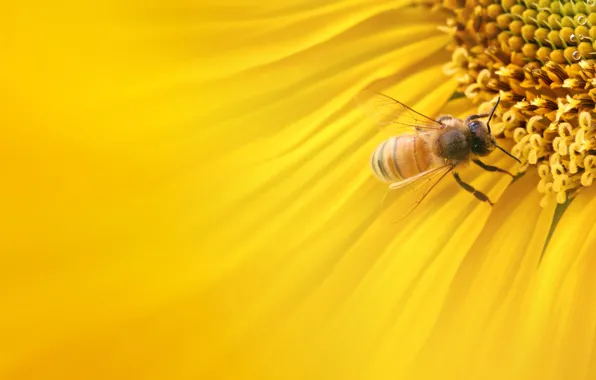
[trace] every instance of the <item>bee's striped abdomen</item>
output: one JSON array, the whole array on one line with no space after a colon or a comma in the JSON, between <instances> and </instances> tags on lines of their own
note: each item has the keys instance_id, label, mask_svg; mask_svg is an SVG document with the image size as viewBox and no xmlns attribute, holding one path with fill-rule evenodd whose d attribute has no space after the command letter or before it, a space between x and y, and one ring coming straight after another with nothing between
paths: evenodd
<instances>
[{"instance_id":1,"label":"bee's striped abdomen","mask_svg":"<svg viewBox=\"0 0 596 380\"><path fill-rule=\"evenodd\" d=\"M425 171L429 170L435 161L426 140L421 136L417 134L411 135L404 135L396 137L392 137L379 145L373 153L371 157L371 167L375 176L381 180L387 182L397 182L416 175Z\"/></svg>"},{"instance_id":2,"label":"bee's striped abdomen","mask_svg":"<svg viewBox=\"0 0 596 380\"><path fill-rule=\"evenodd\" d=\"M400 174L399 165L397 158L397 152L398 138L393 137L383 142L376 148L371 157L371 168L374 175L381 180L387 182L393 182L402 180L404 177Z\"/></svg>"}]
</instances>

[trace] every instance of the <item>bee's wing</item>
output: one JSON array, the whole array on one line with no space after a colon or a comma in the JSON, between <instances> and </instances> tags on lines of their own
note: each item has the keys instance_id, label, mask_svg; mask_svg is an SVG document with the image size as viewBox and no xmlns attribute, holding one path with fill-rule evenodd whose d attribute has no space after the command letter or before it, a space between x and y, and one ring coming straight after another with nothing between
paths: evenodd
<instances>
[{"instance_id":1,"label":"bee's wing","mask_svg":"<svg viewBox=\"0 0 596 380\"><path fill-rule=\"evenodd\" d=\"M395 210L396 212L397 220L401 220L411 214L423 201L428 195L443 178L455 168L451 165L445 165L428 170L417 175L389 185L390 190L395 190L399 189L399 197L398 204L400 205L399 210Z\"/></svg>"},{"instance_id":2,"label":"bee's wing","mask_svg":"<svg viewBox=\"0 0 596 380\"><path fill-rule=\"evenodd\" d=\"M357 103L366 114L373 119L380 125L395 124L399 125L403 127L421 129L440 129L444 126L439 122L414 110L401 102L387 95L382 94L366 90L356 95L355 99Z\"/></svg>"},{"instance_id":3,"label":"bee's wing","mask_svg":"<svg viewBox=\"0 0 596 380\"><path fill-rule=\"evenodd\" d=\"M449 165L445 165L436 168L430 169L424 172L418 174L412 177L396 182L389 184L390 189L398 189L409 186L413 185L419 181L425 179L427 182L438 176L444 172L449 172L453 167Z\"/></svg>"}]
</instances>

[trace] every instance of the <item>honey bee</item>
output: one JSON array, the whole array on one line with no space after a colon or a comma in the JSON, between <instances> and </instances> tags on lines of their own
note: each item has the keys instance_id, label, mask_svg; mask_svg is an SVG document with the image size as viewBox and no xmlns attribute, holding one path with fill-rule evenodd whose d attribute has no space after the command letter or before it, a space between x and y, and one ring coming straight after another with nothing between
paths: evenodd
<instances>
[{"instance_id":1,"label":"honey bee","mask_svg":"<svg viewBox=\"0 0 596 380\"><path fill-rule=\"evenodd\" d=\"M381 181L389 183L389 189L398 189L421 181L428 185L415 206L419 205L441 179L450 173L461 187L482 202L494 205L487 195L462 180L457 170L460 165L471 162L490 172L500 172L514 177L512 173L498 167L485 164L479 158L489 155L496 148L520 163L519 159L497 144L495 138L491 133L490 122L499 103L499 98L490 113L470 115L464 120L447 115L433 119L414 110L402 103L386 95L375 93L362 93L367 97L365 105L374 112L374 116L382 118L385 122L398 124L409 128L411 132L389 138L380 144L371 155L370 164L373 174ZM488 117L486 122L479 120Z\"/></svg>"}]
</instances>

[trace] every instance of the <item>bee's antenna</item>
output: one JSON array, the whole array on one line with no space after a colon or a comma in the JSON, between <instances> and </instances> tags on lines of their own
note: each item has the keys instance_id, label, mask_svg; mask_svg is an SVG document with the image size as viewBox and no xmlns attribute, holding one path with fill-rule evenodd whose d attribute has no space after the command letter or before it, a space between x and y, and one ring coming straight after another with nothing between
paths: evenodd
<instances>
[{"instance_id":1,"label":"bee's antenna","mask_svg":"<svg viewBox=\"0 0 596 380\"><path fill-rule=\"evenodd\" d=\"M490 124L490 122L497 107L500 101L500 97L498 97L495 105L491 111L488 118L487 122L487 126L489 133L491 133Z\"/></svg>"},{"instance_id":2,"label":"bee's antenna","mask_svg":"<svg viewBox=\"0 0 596 380\"><path fill-rule=\"evenodd\" d=\"M495 146L507 155L514 159L519 163L521 164L521 162L518 158L514 156L505 149L500 146L496 144L496 142L495 141Z\"/></svg>"},{"instance_id":3,"label":"bee's antenna","mask_svg":"<svg viewBox=\"0 0 596 380\"><path fill-rule=\"evenodd\" d=\"M498 105L500 101L500 97L498 97L496 103L492 109L490 113L486 125L487 123L487 128L489 132L490 133L491 133L490 124L490 122ZM500 146L495 142L495 146L502 151L507 155L514 159L519 163L521 164L521 161L506 150Z\"/></svg>"}]
</instances>

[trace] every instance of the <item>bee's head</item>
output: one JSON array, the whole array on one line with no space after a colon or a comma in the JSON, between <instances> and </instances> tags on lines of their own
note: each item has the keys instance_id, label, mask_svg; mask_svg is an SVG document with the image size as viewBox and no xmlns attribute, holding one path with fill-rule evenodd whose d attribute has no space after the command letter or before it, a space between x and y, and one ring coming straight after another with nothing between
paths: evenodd
<instances>
[{"instance_id":1,"label":"bee's head","mask_svg":"<svg viewBox=\"0 0 596 380\"><path fill-rule=\"evenodd\" d=\"M470 131L470 145L472 153L479 156L485 156L492 152L496 147L496 142L490 131L488 125L482 121L478 120L473 120L468 123L468 127Z\"/></svg>"},{"instance_id":2,"label":"bee's head","mask_svg":"<svg viewBox=\"0 0 596 380\"><path fill-rule=\"evenodd\" d=\"M494 137L491 132L490 126L490 122L500 100L498 97L497 101L490 113L486 123L473 117L467 118L467 124L470 131L470 141L469 141L472 153L479 156L485 156L492 152L496 147L512 158L521 163L519 159L514 156L498 145Z\"/></svg>"}]
</instances>

